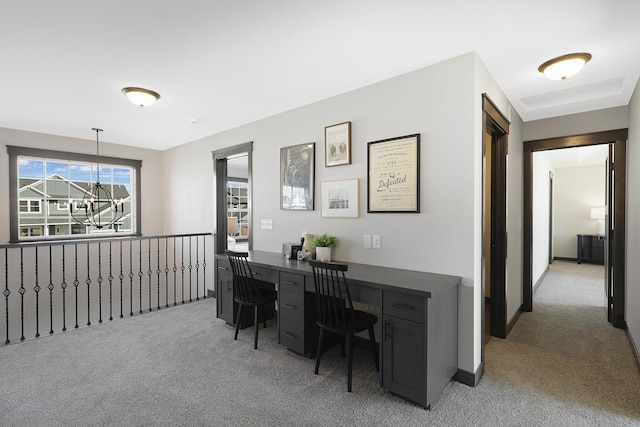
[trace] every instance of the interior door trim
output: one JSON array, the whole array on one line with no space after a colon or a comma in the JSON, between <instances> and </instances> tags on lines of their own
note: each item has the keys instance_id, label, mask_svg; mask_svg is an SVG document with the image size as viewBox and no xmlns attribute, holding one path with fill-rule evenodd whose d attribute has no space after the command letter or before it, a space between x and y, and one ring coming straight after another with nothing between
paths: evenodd
<instances>
[{"instance_id":1,"label":"interior door trim","mask_svg":"<svg viewBox=\"0 0 640 427\"><path fill-rule=\"evenodd\" d=\"M539 151L603 144L613 144L614 148L616 178L614 216L614 222L616 230L613 242L613 251L615 255L613 260L614 278L614 306L612 323L615 327L626 328L624 319L625 279L625 262L626 258L625 247L626 163L626 143L628 135L628 129L621 129L529 141L523 141L523 177L524 189L523 212L523 310L529 312L533 310L532 249L533 196L532 191L533 153Z\"/></svg>"}]
</instances>

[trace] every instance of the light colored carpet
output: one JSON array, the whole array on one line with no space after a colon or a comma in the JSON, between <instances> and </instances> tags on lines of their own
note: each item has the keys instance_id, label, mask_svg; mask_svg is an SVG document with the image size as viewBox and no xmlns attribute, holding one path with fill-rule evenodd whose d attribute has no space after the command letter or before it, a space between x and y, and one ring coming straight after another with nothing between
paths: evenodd
<instances>
[{"instance_id":1,"label":"light colored carpet","mask_svg":"<svg viewBox=\"0 0 640 427\"><path fill-rule=\"evenodd\" d=\"M596 266L555 263L536 294L534 313L524 313L507 340L493 339L486 346L486 372L476 389L452 382L432 411L427 411L380 390L369 351L356 349L353 393L346 393L346 368L337 346L324 355L319 375L313 375L314 361L290 353L278 344L275 321L260 331L259 350L252 350L252 330L241 331L238 341L233 341L233 329L215 317L215 299L209 299L147 314L0 348L0 426L171 425L293 425L316 426L353 425L424 426L589 426L640 425L640 377L624 332L607 325L601 298L602 281L592 276L599 274Z\"/></svg>"}]
</instances>

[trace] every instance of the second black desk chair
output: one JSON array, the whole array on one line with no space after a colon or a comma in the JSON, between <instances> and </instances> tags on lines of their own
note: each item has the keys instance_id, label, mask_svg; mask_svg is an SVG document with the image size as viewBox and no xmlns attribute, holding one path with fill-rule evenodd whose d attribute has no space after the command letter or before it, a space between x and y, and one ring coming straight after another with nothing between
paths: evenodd
<instances>
[{"instance_id":1,"label":"second black desk chair","mask_svg":"<svg viewBox=\"0 0 640 427\"><path fill-rule=\"evenodd\" d=\"M346 280L345 273L348 269L348 265L336 263L327 263L315 261L308 262L312 266L315 286L316 314L316 323L320 328L315 369L315 374L318 374L322 352L324 336L326 331L346 336L348 365L348 392L352 391L353 339L353 335L364 330L368 330L376 368L379 372L379 361L373 326L377 321L377 317L372 314L354 309L348 285Z\"/></svg>"},{"instance_id":2,"label":"second black desk chair","mask_svg":"<svg viewBox=\"0 0 640 427\"><path fill-rule=\"evenodd\" d=\"M239 327L241 322L241 315L243 306L254 306L254 323L255 327L254 348L257 350L259 322L259 309L262 309L263 324L266 329L266 320L265 305L277 300L277 291L270 289L261 288L256 285L254 277L247 260L249 254L245 252L236 252L227 250L225 252L230 262L233 274L233 287L234 299L239 305L236 321L234 341L237 340Z\"/></svg>"}]
</instances>

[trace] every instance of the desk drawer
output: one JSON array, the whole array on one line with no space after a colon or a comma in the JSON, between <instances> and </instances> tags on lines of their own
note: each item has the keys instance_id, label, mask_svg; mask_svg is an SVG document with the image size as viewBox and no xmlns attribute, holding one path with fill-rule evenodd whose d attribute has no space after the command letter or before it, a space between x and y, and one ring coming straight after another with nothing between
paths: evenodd
<instances>
[{"instance_id":1,"label":"desk drawer","mask_svg":"<svg viewBox=\"0 0 640 427\"><path fill-rule=\"evenodd\" d=\"M291 319L301 323L304 321L304 295L280 290L279 295L279 311L281 318Z\"/></svg>"},{"instance_id":2,"label":"desk drawer","mask_svg":"<svg viewBox=\"0 0 640 427\"><path fill-rule=\"evenodd\" d=\"M268 268L260 266L251 265L251 270L253 274L255 279L258 280L271 283L278 283L278 270Z\"/></svg>"},{"instance_id":3,"label":"desk drawer","mask_svg":"<svg viewBox=\"0 0 640 427\"><path fill-rule=\"evenodd\" d=\"M281 317L279 328L280 328L279 340L280 344L285 346L292 351L300 354L304 354L304 326L302 322L293 321L288 319L284 319Z\"/></svg>"},{"instance_id":4,"label":"desk drawer","mask_svg":"<svg viewBox=\"0 0 640 427\"><path fill-rule=\"evenodd\" d=\"M281 290L288 291L292 293L296 293L302 296L304 289L304 276L299 274L294 274L286 272L281 272L280 274L279 289Z\"/></svg>"},{"instance_id":5,"label":"desk drawer","mask_svg":"<svg viewBox=\"0 0 640 427\"><path fill-rule=\"evenodd\" d=\"M409 320L420 323L424 323L425 309L425 305L426 299L422 297L388 291L384 291L384 315L388 315L403 319Z\"/></svg>"}]
</instances>

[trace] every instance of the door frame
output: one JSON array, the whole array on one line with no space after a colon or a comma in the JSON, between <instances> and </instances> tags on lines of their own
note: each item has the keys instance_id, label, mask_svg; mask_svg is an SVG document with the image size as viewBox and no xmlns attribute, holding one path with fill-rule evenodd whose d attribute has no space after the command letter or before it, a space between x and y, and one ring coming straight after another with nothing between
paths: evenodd
<instances>
[{"instance_id":1,"label":"door frame","mask_svg":"<svg viewBox=\"0 0 640 427\"><path fill-rule=\"evenodd\" d=\"M482 94L483 122L482 138L483 142L483 176L482 255L482 299L486 294L486 270L489 266L491 292L490 301L489 332L492 337L507 338L506 277L507 235L507 169L508 139L510 122L499 110L487 95ZM483 304L482 315L482 360L484 360L485 330L485 312ZM486 254L486 239L490 239L491 254ZM490 206L486 206L486 192L491 192ZM488 148L485 139L487 134L491 135L491 144ZM490 219L490 230L486 230L486 220ZM490 184L486 183L490 176Z\"/></svg>"},{"instance_id":2,"label":"door frame","mask_svg":"<svg viewBox=\"0 0 640 427\"><path fill-rule=\"evenodd\" d=\"M227 181L228 177L227 162L227 158L246 153L247 159L248 174L247 181L248 221L250 225L250 230L253 230L252 187L252 150L253 142L248 142L238 145L218 150L212 152L214 173L214 217L214 254L223 254L226 249L227 235L227 223L226 219L227 205ZM253 248L252 241L253 232L249 232L248 243L249 250Z\"/></svg>"},{"instance_id":3,"label":"door frame","mask_svg":"<svg viewBox=\"0 0 640 427\"><path fill-rule=\"evenodd\" d=\"M533 311L533 281L532 272L533 252L532 248L533 228L533 152L593 145L612 144L615 161L615 179L613 218L616 229L611 244L613 251L612 263L614 278L613 289L614 293L613 302L614 306L612 320L613 327L626 328L624 317L625 285L625 266L626 258L625 249L626 229L625 225L626 205L626 148L628 133L628 129L621 129L537 140L523 141L523 181L524 187L523 216L523 311L529 312Z\"/></svg>"}]
</instances>

